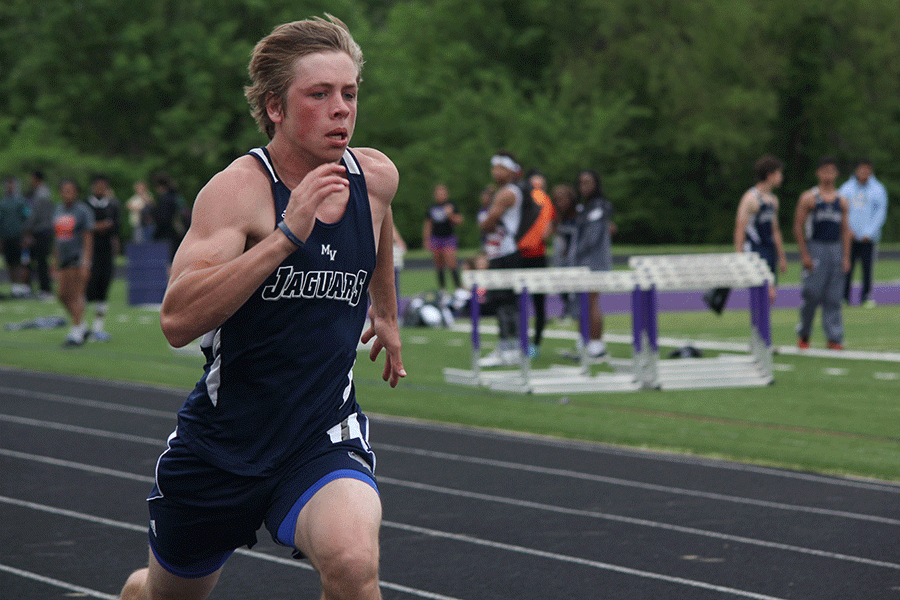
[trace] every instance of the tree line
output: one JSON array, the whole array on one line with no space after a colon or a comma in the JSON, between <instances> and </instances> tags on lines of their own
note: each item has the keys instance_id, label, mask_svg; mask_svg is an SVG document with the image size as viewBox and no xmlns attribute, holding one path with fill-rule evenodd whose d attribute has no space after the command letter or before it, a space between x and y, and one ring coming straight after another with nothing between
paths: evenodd
<instances>
[{"instance_id":1,"label":"tree line","mask_svg":"<svg viewBox=\"0 0 900 600\"><path fill-rule=\"evenodd\" d=\"M242 91L252 45L279 23L329 12L347 22L366 55L354 146L377 146L393 159L402 175L394 213L400 232L415 246L434 183L447 183L453 200L471 217L461 232L464 245L477 244L475 220L480 191L488 182L488 159L497 149L510 149L527 168L539 168L551 183L571 182L581 168L597 169L617 213L617 243L728 243L738 198L753 182L752 164L762 153L774 153L786 163L781 218L787 227L800 192L814 184L813 168L821 154L837 155L848 177L856 157L868 156L893 200L900 196L900 3L896 0L554 0L146 0L140 4L118 0L7 0L0 8L0 173L14 175L38 167L57 179L69 175L85 181L95 170L109 173L120 196L129 193L132 182L160 169L171 173L188 199L217 171L250 148L267 142L250 117ZM900 213L894 201L884 232L885 240L900 241Z\"/></svg>"}]
</instances>

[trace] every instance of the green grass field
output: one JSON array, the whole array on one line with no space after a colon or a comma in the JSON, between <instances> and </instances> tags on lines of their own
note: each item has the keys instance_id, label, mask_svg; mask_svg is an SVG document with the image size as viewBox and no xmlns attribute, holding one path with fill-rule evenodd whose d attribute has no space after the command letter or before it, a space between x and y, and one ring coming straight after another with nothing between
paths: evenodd
<instances>
[{"instance_id":1,"label":"green grass field","mask_svg":"<svg viewBox=\"0 0 900 600\"><path fill-rule=\"evenodd\" d=\"M606 393L526 396L446 384L441 370L445 366L467 368L472 358L468 333L442 329L403 328L404 360L409 376L393 391L380 378L382 360L371 363L363 352L354 371L358 397L365 411L512 431L716 457L830 473L900 480L900 362L854 359L776 354L775 385L763 388ZM161 335L156 311L126 305L125 281L117 280L113 287L111 314L106 325L114 339L108 343L93 342L73 351L59 348L67 329L9 331L0 327L0 364L39 371L63 373L110 380L142 382L187 391L201 375L202 358L196 345L176 352ZM748 329L746 312L727 312L720 316L689 312L660 314L660 336L690 340L747 341ZM900 306L881 306L871 309L849 307L844 312L849 345L854 349L897 353L900 328ZM64 314L57 303L7 300L0 302L0 324L14 323L40 316ZM777 310L771 313L775 345L793 345L796 310ZM572 348L572 341L549 336L533 366L538 369L560 362L557 350ZM403 294L430 289L434 275L427 271L406 271L403 280ZM610 334L631 335L630 315L609 315L606 328ZM613 357L630 358L630 344L610 344ZM898 265L879 264L879 280L892 271ZM551 329L572 331L572 327L551 323Z\"/></svg>"}]
</instances>

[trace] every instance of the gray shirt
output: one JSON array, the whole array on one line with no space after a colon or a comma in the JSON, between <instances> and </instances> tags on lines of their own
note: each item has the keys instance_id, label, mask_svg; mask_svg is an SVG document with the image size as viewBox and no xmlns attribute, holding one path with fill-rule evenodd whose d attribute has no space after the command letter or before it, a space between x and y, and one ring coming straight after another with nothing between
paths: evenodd
<instances>
[{"instance_id":1,"label":"gray shirt","mask_svg":"<svg viewBox=\"0 0 900 600\"><path fill-rule=\"evenodd\" d=\"M572 250L572 260L570 264L577 266L585 266L595 271L612 270L611 236L611 221L613 214L613 207L610 201L601 197L596 197L586 202L583 206L579 206L575 220L576 232Z\"/></svg>"},{"instance_id":2,"label":"gray shirt","mask_svg":"<svg viewBox=\"0 0 900 600\"><path fill-rule=\"evenodd\" d=\"M53 222L57 246L58 267L63 268L75 266L80 262L84 248L84 232L93 230L94 224L93 212L82 201L77 201L67 208L63 202L57 206Z\"/></svg>"},{"instance_id":3,"label":"gray shirt","mask_svg":"<svg viewBox=\"0 0 900 600\"><path fill-rule=\"evenodd\" d=\"M50 190L46 184L42 184L37 187L32 195L29 199L31 212L28 221L26 222L25 229L28 233L48 232L53 230L55 208L51 196Z\"/></svg>"}]
</instances>

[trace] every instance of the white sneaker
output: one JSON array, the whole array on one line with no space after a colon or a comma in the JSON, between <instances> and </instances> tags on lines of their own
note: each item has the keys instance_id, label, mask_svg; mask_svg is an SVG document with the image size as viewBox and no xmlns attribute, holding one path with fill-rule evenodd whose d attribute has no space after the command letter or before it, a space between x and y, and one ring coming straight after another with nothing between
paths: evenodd
<instances>
[{"instance_id":1,"label":"white sneaker","mask_svg":"<svg viewBox=\"0 0 900 600\"><path fill-rule=\"evenodd\" d=\"M521 354L519 350L515 349L508 349L501 352L501 356L504 365L516 365L520 364L521 360Z\"/></svg>"},{"instance_id":2,"label":"white sneaker","mask_svg":"<svg viewBox=\"0 0 900 600\"><path fill-rule=\"evenodd\" d=\"M589 340L587 348L587 355L591 358L601 358L607 354L607 350L605 342L601 340Z\"/></svg>"},{"instance_id":3,"label":"white sneaker","mask_svg":"<svg viewBox=\"0 0 900 600\"><path fill-rule=\"evenodd\" d=\"M521 358L519 350L505 345L501 345L491 352L478 360L479 367L490 367L516 365L520 364Z\"/></svg>"},{"instance_id":4,"label":"white sneaker","mask_svg":"<svg viewBox=\"0 0 900 600\"><path fill-rule=\"evenodd\" d=\"M494 367L501 366L504 364L501 349L495 349L486 355L478 359L478 365L481 367Z\"/></svg>"}]
</instances>

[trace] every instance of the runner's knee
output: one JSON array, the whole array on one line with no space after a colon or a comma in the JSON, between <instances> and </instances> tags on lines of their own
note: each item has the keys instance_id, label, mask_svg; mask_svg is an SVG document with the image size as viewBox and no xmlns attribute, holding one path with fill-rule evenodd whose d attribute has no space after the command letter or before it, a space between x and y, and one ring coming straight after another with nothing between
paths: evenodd
<instances>
[{"instance_id":1,"label":"runner's knee","mask_svg":"<svg viewBox=\"0 0 900 600\"><path fill-rule=\"evenodd\" d=\"M146 589L146 581L148 572L148 568L142 568L132 573L127 580L120 595L120 600L147 600Z\"/></svg>"}]
</instances>

